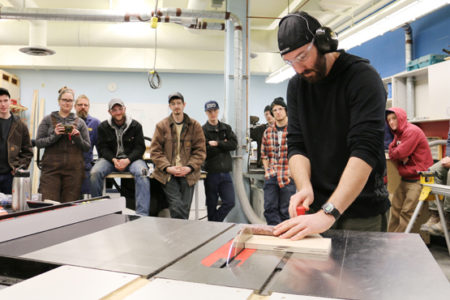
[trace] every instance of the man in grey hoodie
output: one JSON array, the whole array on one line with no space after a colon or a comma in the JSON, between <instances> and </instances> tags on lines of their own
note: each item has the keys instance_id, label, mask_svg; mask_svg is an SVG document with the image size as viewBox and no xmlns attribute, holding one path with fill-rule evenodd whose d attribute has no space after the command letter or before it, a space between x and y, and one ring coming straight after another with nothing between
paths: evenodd
<instances>
[{"instance_id":1,"label":"man in grey hoodie","mask_svg":"<svg viewBox=\"0 0 450 300\"><path fill-rule=\"evenodd\" d=\"M135 181L136 214L148 216L150 205L150 182L147 176L148 168L142 158L145 151L145 145L142 127L140 123L126 115L126 108L122 100L118 99L112 99L108 105L111 118L102 122L98 128L98 139L97 148L99 155L99 159L95 164L91 171L90 184L91 182L91 196L97 197L102 195L104 177L114 171L118 172L128 171L133 174Z\"/></svg>"}]
</instances>

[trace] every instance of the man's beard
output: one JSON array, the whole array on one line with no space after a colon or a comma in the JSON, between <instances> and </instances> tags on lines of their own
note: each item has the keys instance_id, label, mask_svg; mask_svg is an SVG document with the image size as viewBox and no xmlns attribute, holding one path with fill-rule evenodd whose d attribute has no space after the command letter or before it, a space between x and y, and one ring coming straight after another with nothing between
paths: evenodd
<instances>
[{"instance_id":1,"label":"man's beard","mask_svg":"<svg viewBox=\"0 0 450 300\"><path fill-rule=\"evenodd\" d=\"M83 110L82 110L78 112L77 111L77 116L83 119L86 119L88 114L89 113Z\"/></svg>"},{"instance_id":2,"label":"man's beard","mask_svg":"<svg viewBox=\"0 0 450 300\"><path fill-rule=\"evenodd\" d=\"M318 54L318 55L315 63L312 69L305 69L302 74L300 74L301 77L307 81L311 83L315 83L325 78L326 76L326 60L324 55L319 53ZM314 76L308 77L303 76L310 73L315 73Z\"/></svg>"}]
</instances>

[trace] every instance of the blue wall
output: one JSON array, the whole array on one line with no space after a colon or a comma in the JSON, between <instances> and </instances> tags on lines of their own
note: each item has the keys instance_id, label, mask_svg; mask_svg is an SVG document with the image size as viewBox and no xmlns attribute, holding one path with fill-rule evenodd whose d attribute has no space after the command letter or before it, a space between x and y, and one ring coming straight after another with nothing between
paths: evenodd
<instances>
[{"instance_id":1,"label":"blue wall","mask_svg":"<svg viewBox=\"0 0 450 300\"><path fill-rule=\"evenodd\" d=\"M21 81L21 104L30 108L32 103L33 90L39 90L39 98L46 98L45 114L58 109L57 102L58 91L61 87L66 86L74 88L76 95L85 94L94 102L106 103L113 98L121 98L125 103L130 102L137 103L142 102L167 103L167 96L174 91L179 91L184 95L186 104L185 112L202 123L206 122L206 118L203 108L204 103L211 99L217 100L223 108L224 88L224 76L217 74L193 74L161 73L162 84L160 89L154 90L149 87L146 73L130 72L109 72L54 70L23 70L9 69L8 72L18 75ZM249 115L256 115L263 119L263 108L276 97L281 96L285 97L287 82L276 85L264 83L266 76L251 76L249 87ZM111 92L107 89L109 83L116 83L117 91ZM161 119L166 116L162 115Z\"/></svg>"},{"instance_id":2,"label":"blue wall","mask_svg":"<svg viewBox=\"0 0 450 300\"><path fill-rule=\"evenodd\" d=\"M401 28L394 31L386 33L357 47L351 49L347 52L370 59L371 63L378 71L382 77L387 77L406 70L405 61L405 37L404 30ZM428 54L444 54L442 51L443 48L449 49L450 45L450 4L411 23L413 34L413 55L412 60Z\"/></svg>"}]
</instances>

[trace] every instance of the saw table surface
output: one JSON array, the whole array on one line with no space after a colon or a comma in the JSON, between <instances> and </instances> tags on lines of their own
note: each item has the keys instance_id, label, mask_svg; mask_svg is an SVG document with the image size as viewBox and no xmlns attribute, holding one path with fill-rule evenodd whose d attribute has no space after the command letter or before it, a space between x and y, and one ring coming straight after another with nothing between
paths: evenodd
<instances>
[{"instance_id":1,"label":"saw table surface","mask_svg":"<svg viewBox=\"0 0 450 300\"><path fill-rule=\"evenodd\" d=\"M341 231L330 231L323 236L332 238L332 250L328 257L295 253L283 260L283 252L258 250L239 267L218 269L204 266L198 262L219 246L234 237L227 232L208 244L159 273L155 277L252 289L265 293L273 292L330 298L363 299L450 299L450 284L418 234ZM273 272L278 265L280 272Z\"/></svg>"},{"instance_id":2,"label":"saw table surface","mask_svg":"<svg viewBox=\"0 0 450 300\"><path fill-rule=\"evenodd\" d=\"M166 266L227 229L233 225L228 223L189 221L174 219L143 217L136 220L119 225L46 248L22 255L25 258L54 263L96 268L104 270L135 274L147 276Z\"/></svg>"},{"instance_id":3,"label":"saw table surface","mask_svg":"<svg viewBox=\"0 0 450 300\"><path fill-rule=\"evenodd\" d=\"M144 276L153 279L163 279L257 291L262 294L283 295L301 295L308 297L359 299L450 299L450 284L418 234L390 233L376 233L345 231L329 231L324 237L332 238L332 248L329 256L318 256L267 250L252 250L251 254L240 264L232 267L223 267L223 258L210 266L204 265L204 260L232 241L242 225L226 223L181 220L146 217L142 217L131 221L121 220L111 222L111 227L79 236L75 235L70 240L64 239L56 243L43 243L41 248L31 247L12 253L15 245L20 245L26 241L38 241L40 236L49 238L51 231L41 233L0 244L0 254L27 260L47 262L57 265L70 265ZM58 235L79 224L74 224L52 231ZM85 221L87 225L98 220Z\"/></svg>"}]
</instances>

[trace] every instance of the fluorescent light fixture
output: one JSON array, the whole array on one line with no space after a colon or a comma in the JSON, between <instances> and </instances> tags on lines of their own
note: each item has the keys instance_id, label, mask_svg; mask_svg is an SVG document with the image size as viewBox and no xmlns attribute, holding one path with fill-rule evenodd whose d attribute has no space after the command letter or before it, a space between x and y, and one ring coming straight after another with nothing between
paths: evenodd
<instances>
[{"instance_id":1,"label":"fluorescent light fixture","mask_svg":"<svg viewBox=\"0 0 450 300\"><path fill-rule=\"evenodd\" d=\"M418 0L401 8L395 8L401 6L406 1L399 1L390 7L387 7L388 10L396 10L383 18L383 11L378 14L376 14L359 23L350 29L343 32L342 37L339 42L339 48L346 49L352 48L383 34L388 31L396 29L404 24L415 20L450 3L450 0Z\"/></svg>"},{"instance_id":2,"label":"fluorescent light fixture","mask_svg":"<svg viewBox=\"0 0 450 300\"><path fill-rule=\"evenodd\" d=\"M276 84L288 79L294 76L296 72L295 71L292 67L292 66L286 64L282 67L276 71L272 73L265 79L265 83Z\"/></svg>"}]
</instances>

